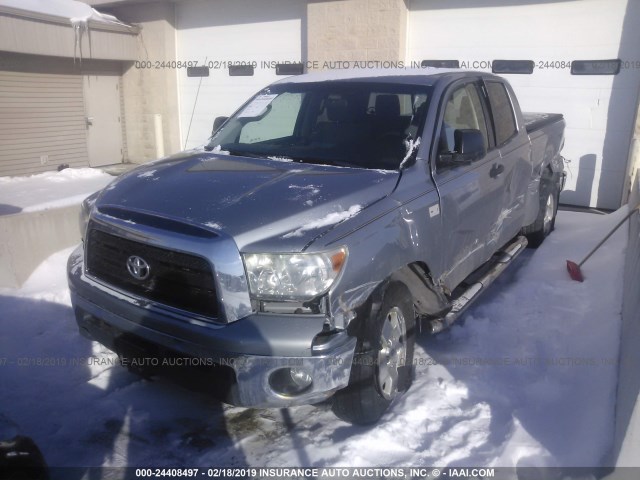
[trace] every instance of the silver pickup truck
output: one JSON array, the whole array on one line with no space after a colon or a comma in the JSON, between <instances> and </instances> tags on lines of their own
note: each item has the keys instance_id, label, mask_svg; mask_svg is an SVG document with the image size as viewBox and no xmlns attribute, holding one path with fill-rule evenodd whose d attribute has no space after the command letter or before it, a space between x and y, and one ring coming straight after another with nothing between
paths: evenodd
<instances>
[{"instance_id":1,"label":"silver pickup truck","mask_svg":"<svg viewBox=\"0 0 640 480\"><path fill-rule=\"evenodd\" d=\"M82 219L83 244L69 258L68 275L73 305L81 333L120 354L123 363L147 373L167 363L207 368L216 391L227 402L245 406L278 407L320 402L332 396L335 414L354 423L374 423L411 383L415 336L420 332L436 333L450 326L527 245L538 246L553 229L559 193L565 183L561 150L564 139L564 118L557 114L522 114L512 88L504 79L487 73L427 69L418 71L332 72L302 75L281 80L260 91L229 118L217 118L208 145L140 166L84 201Z\"/></svg>"}]
</instances>

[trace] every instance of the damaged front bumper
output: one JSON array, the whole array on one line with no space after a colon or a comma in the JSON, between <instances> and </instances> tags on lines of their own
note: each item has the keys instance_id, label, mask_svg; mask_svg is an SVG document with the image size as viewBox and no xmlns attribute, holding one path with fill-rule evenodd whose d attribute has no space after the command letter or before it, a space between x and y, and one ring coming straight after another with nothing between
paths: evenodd
<instances>
[{"instance_id":1,"label":"damaged front bumper","mask_svg":"<svg viewBox=\"0 0 640 480\"><path fill-rule=\"evenodd\" d=\"M254 314L225 325L207 324L194 319L177 318L145 301L115 291L88 278L83 271L83 252L80 246L68 259L68 276L72 303L80 331L85 336L122 355L132 351L122 346L134 346L143 354L183 356L192 360L191 364L227 367L233 370L232 386L224 397L226 402L242 406L261 407L282 407L321 402L348 384L357 339L344 332L322 333L326 319L324 315L296 315Z\"/></svg>"}]
</instances>

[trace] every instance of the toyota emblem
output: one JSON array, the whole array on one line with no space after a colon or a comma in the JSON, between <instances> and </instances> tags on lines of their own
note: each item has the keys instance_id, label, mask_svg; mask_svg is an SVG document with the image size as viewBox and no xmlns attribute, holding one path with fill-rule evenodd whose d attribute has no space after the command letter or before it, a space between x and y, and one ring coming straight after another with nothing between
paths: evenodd
<instances>
[{"instance_id":1,"label":"toyota emblem","mask_svg":"<svg viewBox=\"0 0 640 480\"><path fill-rule=\"evenodd\" d=\"M144 280L149 277L150 271L150 266L143 258L133 255L128 258L126 263L127 269L131 276L138 280Z\"/></svg>"}]
</instances>

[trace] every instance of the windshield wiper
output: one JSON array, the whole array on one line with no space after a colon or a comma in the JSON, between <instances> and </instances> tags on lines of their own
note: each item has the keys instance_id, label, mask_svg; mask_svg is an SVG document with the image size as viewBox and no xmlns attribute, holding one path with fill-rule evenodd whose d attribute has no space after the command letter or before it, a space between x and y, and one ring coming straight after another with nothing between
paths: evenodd
<instances>
[{"instance_id":1,"label":"windshield wiper","mask_svg":"<svg viewBox=\"0 0 640 480\"><path fill-rule=\"evenodd\" d=\"M224 151L233 156L240 156L252 158L258 158L267 159L276 156L280 156L291 159L296 162L302 163L315 164L334 166L338 166L354 168L363 168L356 164L334 159L293 156L289 155L286 151L265 153L267 152L255 152L237 149L232 147L230 148L225 145L220 145L220 148ZM213 148L211 150L216 151Z\"/></svg>"},{"instance_id":2,"label":"windshield wiper","mask_svg":"<svg viewBox=\"0 0 640 480\"><path fill-rule=\"evenodd\" d=\"M325 165L334 166L338 166L354 168L359 168L359 166L355 164L338 160L317 158L289 156L291 158L296 162L305 163Z\"/></svg>"},{"instance_id":3,"label":"windshield wiper","mask_svg":"<svg viewBox=\"0 0 640 480\"><path fill-rule=\"evenodd\" d=\"M250 152L232 149L228 150L225 151L228 151L230 155L235 156L239 156L251 158L268 158L268 155L263 153Z\"/></svg>"}]
</instances>

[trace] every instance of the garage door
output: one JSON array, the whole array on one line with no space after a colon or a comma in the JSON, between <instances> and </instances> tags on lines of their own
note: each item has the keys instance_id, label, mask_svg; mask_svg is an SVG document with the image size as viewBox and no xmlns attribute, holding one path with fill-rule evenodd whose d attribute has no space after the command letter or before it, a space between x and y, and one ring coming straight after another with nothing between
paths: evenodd
<instances>
[{"instance_id":1,"label":"garage door","mask_svg":"<svg viewBox=\"0 0 640 480\"><path fill-rule=\"evenodd\" d=\"M29 67L36 63L31 57L23 62L21 57L13 56L4 63L13 67L11 71L0 71L0 175L20 175L37 173L55 169L59 164L68 164L72 166L87 166L88 162L83 97L82 76L75 74L67 74L51 69L48 73L32 71Z\"/></svg>"},{"instance_id":2,"label":"garage door","mask_svg":"<svg viewBox=\"0 0 640 480\"><path fill-rule=\"evenodd\" d=\"M495 59L533 60L534 68L532 74L504 74L515 88L523 110L564 113L567 123L566 144L562 154L569 159L567 187L560 200L565 203L605 208L617 208L620 204L627 167L630 141L636 114L640 81L640 66L636 49L640 42L640 2L628 0L525 1L517 3L510 0L481 0L474 2L438 0L412 0L409 5L407 57L412 61L435 60L457 60L462 68L490 71ZM582 75L572 74L571 62L575 60L600 60L621 59L618 75L604 75L609 64L594 65Z\"/></svg>"},{"instance_id":3,"label":"garage door","mask_svg":"<svg viewBox=\"0 0 640 480\"><path fill-rule=\"evenodd\" d=\"M209 77L188 77L186 68L178 68L180 124L182 145L190 148L204 143L210 134L215 116L229 116L250 96L266 85L280 78L273 67L277 62L301 62L302 40L302 19L306 14L306 3L295 0L221 0L214 2L202 1L176 3L177 61L198 61L198 65L209 64ZM230 76L229 63L254 63L254 69L240 69L232 67L232 73L239 76Z\"/></svg>"}]
</instances>

